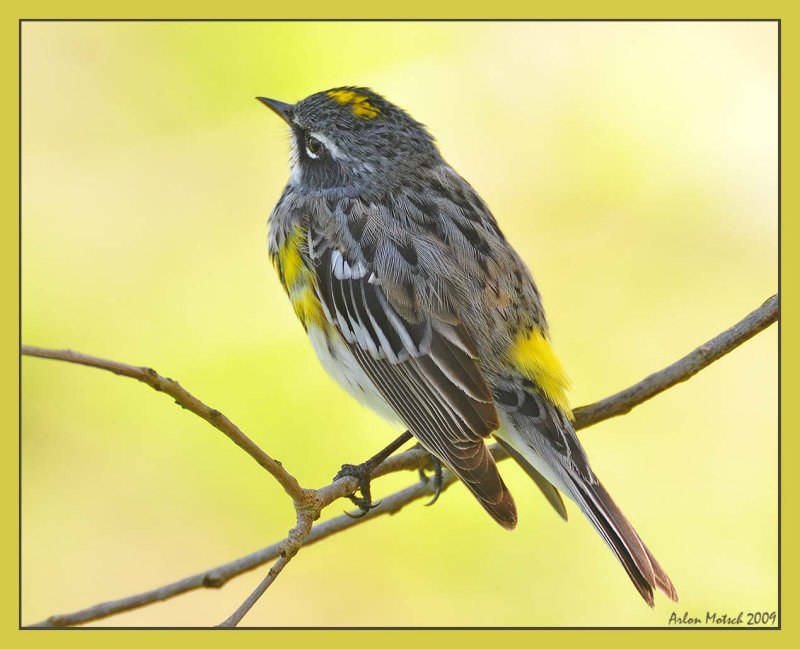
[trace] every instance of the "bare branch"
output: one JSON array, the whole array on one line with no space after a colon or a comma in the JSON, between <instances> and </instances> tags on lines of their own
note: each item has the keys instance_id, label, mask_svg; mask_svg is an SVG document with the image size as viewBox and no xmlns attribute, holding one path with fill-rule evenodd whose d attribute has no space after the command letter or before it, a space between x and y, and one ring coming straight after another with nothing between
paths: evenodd
<instances>
[{"instance_id":1,"label":"bare branch","mask_svg":"<svg viewBox=\"0 0 800 649\"><path fill-rule=\"evenodd\" d=\"M221 412L206 405L187 391L176 381L162 376L151 368L129 365L68 350L55 350L23 345L20 354L36 357L69 362L106 370L118 375L135 379L148 385L157 391L166 393L173 398L178 405L192 412L209 423L227 436L247 453L279 482L289 496L296 502L304 501L308 495L295 478L284 469L280 462L273 459Z\"/></svg>"},{"instance_id":2,"label":"bare branch","mask_svg":"<svg viewBox=\"0 0 800 649\"><path fill-rule=\"evenodd\" d=\"M687 380L706 367L731 351L776 321L779 313L779 297L775 295L767 300L757 309L736 324L669 366L652 374L636 384L589 406L578 408L574 411L577 428L587 427L611 417L628 413L632 408L679 383Z\"/></svg>"},{"instance_id":3,"label":"bare branch","mask_svg":"<svg viewBox=\"0 0 800 649\"><path fill-rule=\"evenodd\" d=\"M380 505L360 519L342 515L312 526L320 511L336 500L353 492L358 486L356 478L345 477L317 490L301 490L303 506L298 509L298 523L286 539L233 561L158 588L121 599L106 602L68 614L54 615L32 627L63 627L81 624L168 599L189 591L201 588L219 588L232 578L278 558L274 566L252 594L221 626L235 626L269 586L298 550L330 536L383 515L396 513L408 504L432 493L432 486L421 481L382 499ZM647 377L635 385L596 403L575 409L576 429L584 428L609 418L629 412L634 407L678 383L686 380L778 320L779 305L777 296L773 296L738 323L666 368ZM70 361L98 367L143 381L159 390L140 374L151 378L151 371L69 352L23 347L24 354ZM429 467L430 457L424 450L414 448L387 458L373 473L373 478L402 470L413 470ZM444 470L442 486L443 491L457 480L452 473ZM508 455L496 444L489 447L497 460L505 459ZM230 437L228 432L197 410L189 408ZM171 385L178 386L173 380L161 379ZM228 423L244 437L243 433L225 418ZM232 437L242 447L249 450Z\"/></svg>"},{"instance_id":4,"label":"bare branch","mask_svg":"<svg viewBox=\"0 0 800 649\"><path fill-rule=\"evenodd\" d=\"M116 600L107 601L73 613L52 616L38 623L29 626L31 628L47 628L75 626L162 601L193 590L204 588L221 588L232 578L251 571L279 557L286 539L285 539L233 561L220 565L153 590ZM309 546L332 535L383 515L396 513L411 502L433 494L432 484L419 481L404 489L381 499L380 504L363 518L350 517L344 514L315 525L305 539L303 547ZM428 462L429 457L416 448L402 454L419 465L419 457ZM442 487L443 491L455 482L454 475L444 469Z\"/></svg>"},{"instance_id":5,"label":"bare branch","mask_svg":"<svg viewBox=\"0 0 800 649\"><path fill-rule=\"evenodd\" d=\"M280 556L270 569L265 577L243 603L224 621L217 626L220 628L235 628L241 620L266 591L291 559L285 556Z\"/></svg>"},{"instance_id":6,"label":"bare branch","mask_svg":"<svg viewBox=\"0 0 800 649\"><path fill-rule=\"evenodd\" d=\"M218 626L222 628L234 628L270 586L302 546L312 527L316 513L304 512L298 512L298 523L290 532L279 552L279 557L270 569L265 577L247 599L238 607L236 611Z\"/></svg>"}]
</instances>

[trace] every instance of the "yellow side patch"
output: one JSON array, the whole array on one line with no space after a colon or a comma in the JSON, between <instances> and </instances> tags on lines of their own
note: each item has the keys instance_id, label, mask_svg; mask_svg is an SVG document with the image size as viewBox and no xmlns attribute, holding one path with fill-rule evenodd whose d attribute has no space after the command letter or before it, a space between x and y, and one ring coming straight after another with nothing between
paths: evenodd
<instances>
[{"instance_id":1,"label":"yellow side patch","mask_svg":"<svg viewBox=\"0 0 800 649\"><path fill-rule=\"evenodd\" d=\"M328 324L320 303L310 285L300 292L292 295L290 298L296 315L306 329L308 329L309 324L313 324L323 329L327 329Z\"/></svg>"},{"instance_id":2,"label":"yellow side patch","mask_svg":"<svg viewBox=\"0 0 800 649\"><path fill-rule=\"evenodd\" d=\"M286 240L283 246L278 252L277 261L286 290L290 290L301 278L302 272L305 268L301 253L301 247L305 245L306 237L306 231L297 225Z\"/></svg>"},{"instance_id":3,"label":"yellow side patch","mask_svg":"<svg viewBox=\"0 0 800 649\"><path fill-rule=\"evenodd\" d=\"M572 413L566 395L566 390L569 385L569 381L560 362L556 356L549 341L538 327L534 327L530 332L519 335L512 346L509 355L511 361L525 376L536 384L550 401L562 410L572 419Z\"/></svg>"},{"instance_id":4,"label":"yellow side patch","mask_svg":"<svg viewBox=\"0 0 800 649\"><path fill-rule=\"evenodd\" d=\"M301 250L306 241L306 232L303 228L296 226L286 240L275 258L275 263L284 286L289 296L295 312L298 318L306 329L312 323L323 328L327 327L327 322L322 307L313 290L314 279L311 270L305 265Z\"/></svg>"},{"instance_id":5,"label":"yellow side patch","mask_svg":"<svg viewBox=\"0 0 800 649\"><path fill-rule=\"evenodd\" d=\"M360 118L367 119L371 119L380 115L380 110L376 107L369 103L368 97L351 90L341 89L328 92L327 95L337 102L343 105L351 105L351 109L354 115Z\"/></svg>"}]
</instances>

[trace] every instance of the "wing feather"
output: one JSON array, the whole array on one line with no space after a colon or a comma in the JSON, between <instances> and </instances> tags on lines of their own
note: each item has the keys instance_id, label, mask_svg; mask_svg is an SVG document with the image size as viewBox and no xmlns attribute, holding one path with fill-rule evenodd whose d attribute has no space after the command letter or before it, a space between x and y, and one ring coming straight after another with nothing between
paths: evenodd
<instances>
[{"instance_id":1,"label":"wing feather","mask_svg":"<svg viewBox=\"0 0 800 649\"><path fill-rule=\"evenodd\" d=\"M475 433L429 381L412 365L413 361L397 365L375 360L359 347L354 347L354 355L390 404L422 444L444 462L462 480L483 506L502 526L510 529L516 525L516 510L511 496L501 478L491 455L480 437L476 441Z\"/></svg>"},{"instance_id":2,"label":"wing feather","mask_svg":"<svg viewBox=\"0 0 800 649\"><path fill-rule=\"evenodd\" d=\"M312 236L318 294L326 317L350 347L356 360L397 414L424 446L442 460L468 487L487 511L504 527L513 528L517 522L515 505L484 442L484 438L497 428L498 420L491 392L481 372L474 347L466 329L455 313L439 317L417 313L410 318L408 300L403 301L402 315L393 305L374 270L361 260L349 258L345 252L327 245L325 240ZM415 295L411 285L404 287L403 296Z\"/></svg>"}]
</instances>

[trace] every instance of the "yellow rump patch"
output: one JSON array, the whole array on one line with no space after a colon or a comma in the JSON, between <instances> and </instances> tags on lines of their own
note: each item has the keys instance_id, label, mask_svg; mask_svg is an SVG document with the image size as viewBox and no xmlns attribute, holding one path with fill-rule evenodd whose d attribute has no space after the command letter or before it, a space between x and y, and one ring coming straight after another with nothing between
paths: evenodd
<instances>
[{"instance_id":1,"label":"yellow rump patch","mask_svg":"<svg viewBox=\"0 0 800 649\"><path fill-rule=\"evenodd\" d=\"M341 89L328 92L327 95L337 102L343 105L351 105L351 109L354 115L360 118L367 119L371 119L380 115L380 110L376 107L369 103L368 97L351 90Z\"/></svg>"},{"instance_id":2,"label":"yellow rump patch","mask_svg":"<svg viewBox=\"0 0 800 649\"><path fill-rule=\"evenodd\" d=\"M566 396L566 390L569 385L569 381L560 362L556 356L549 341L538 327L534 327L530 332L520 334L512 345L509 355L511 361L524 375L538 386L549 400L563 411L572 419L573 415Z\"/></svg>"}]
</instances>

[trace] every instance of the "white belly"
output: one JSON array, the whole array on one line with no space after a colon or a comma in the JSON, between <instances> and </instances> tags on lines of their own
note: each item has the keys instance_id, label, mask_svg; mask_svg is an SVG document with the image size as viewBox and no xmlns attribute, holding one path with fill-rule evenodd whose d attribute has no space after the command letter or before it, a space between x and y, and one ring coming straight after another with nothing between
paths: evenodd
<instances>
[{"instance_id":1,"label":"white belly","mask_svg":"<svg viewBox=\"0 0 800 649\"><path fill-rule=\"evenodd\" d=\"M314 349L324 369L341 387L359 402L369 408L388 421L394 423L399 423L399 418L377 389L372 381L361 368L346 343L337 335L327 337L322 329L312 324L308 329L308 334Z\"/></svg>"}]
</instances>

